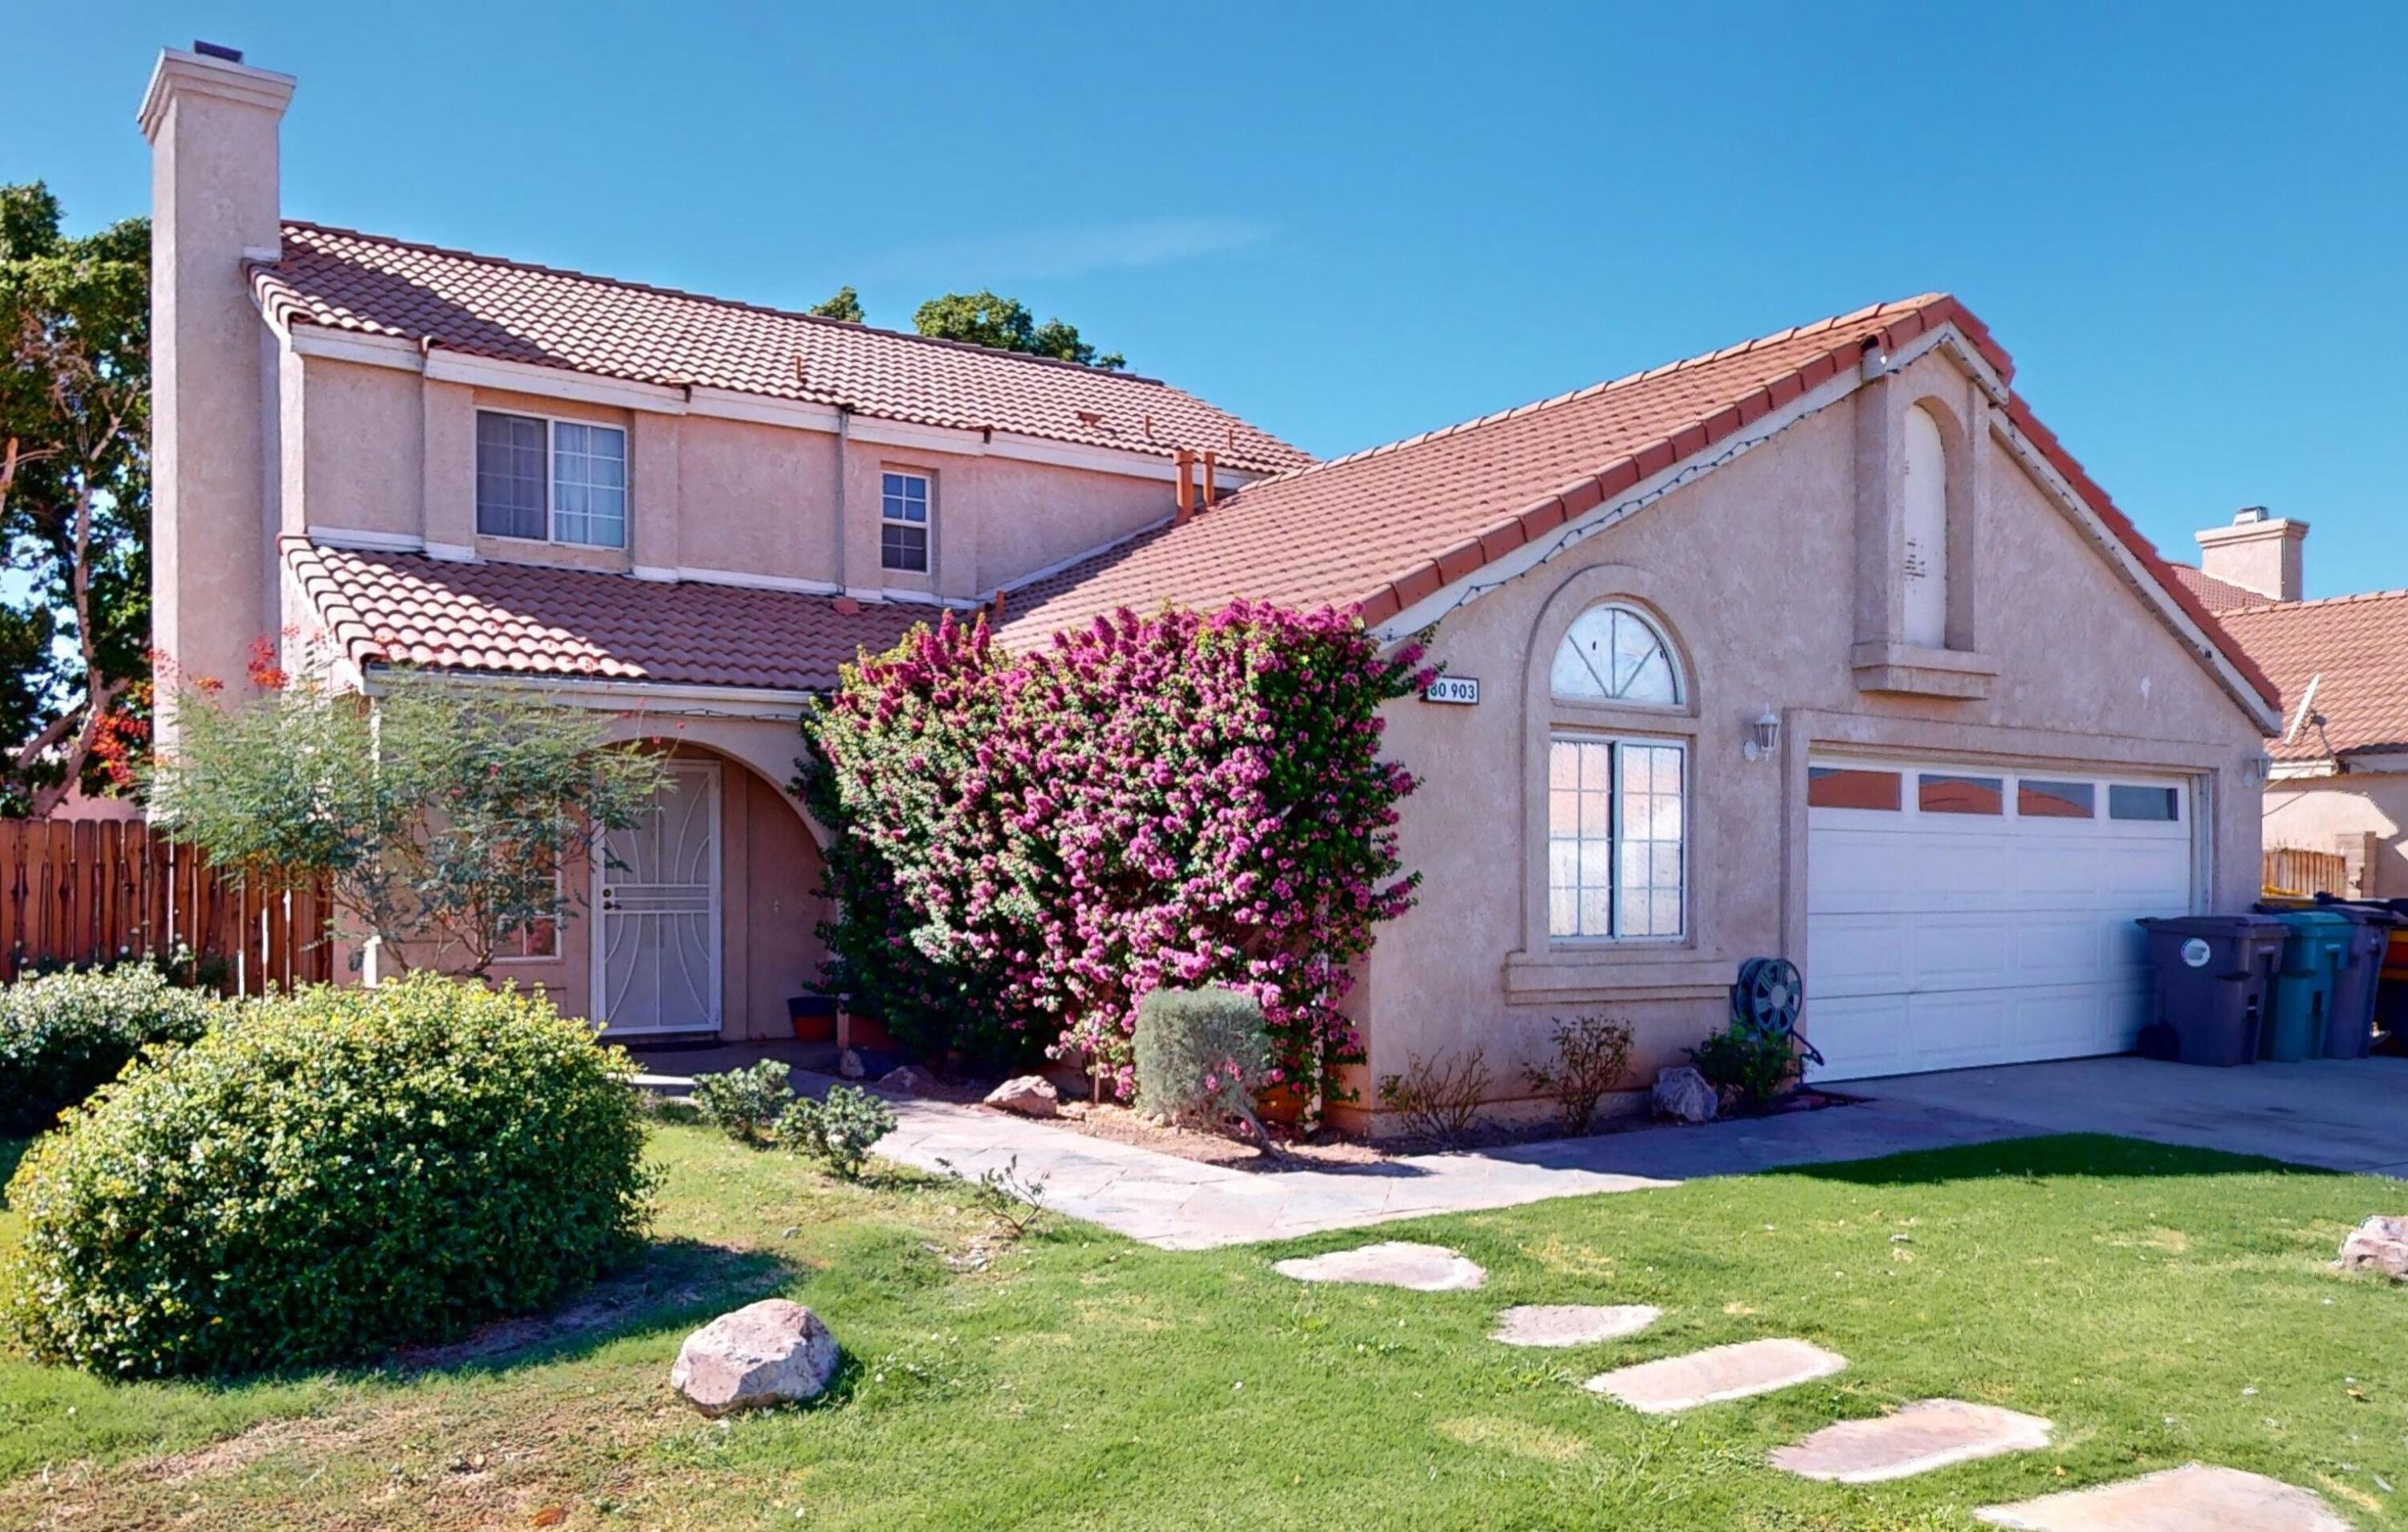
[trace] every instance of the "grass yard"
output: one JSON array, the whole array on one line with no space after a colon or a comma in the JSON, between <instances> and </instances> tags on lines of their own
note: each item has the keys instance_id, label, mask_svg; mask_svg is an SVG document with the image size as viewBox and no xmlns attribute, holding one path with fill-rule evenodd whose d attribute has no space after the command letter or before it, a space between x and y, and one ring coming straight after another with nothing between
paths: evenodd
<instances>
[{"instance_id":1,"label":"grass yard","mask_svg":"<svg viewBox=\"0 0 2408 1532\"><path fill-rule=\"evenodd\" d=\"M1291 1527L1971 1528L1971 1508L2204 1459L2314 1487L2361 1527L2397 1526L2408 1472L2408 1293L2327 1267L2348 1226L2403 1199L2401 1186L2109 1138L2064 1137L1430 1220L1258 1249L1172 1255L1059 1220L983 1267L954 1261L982 1226L953 1185L913 1178L843 1188L781 1155L741 1151L691 1126L661 1129L663 1253L596 1326L518 1351L427 1368L213 1386L108 1385L0 1353L0 1526L265 1528L509 1527ZM818 1406L711 1425L669 1396L664 1378L681 1335L714 1311L780 1290L819 1309L849 1352L838 1386ZM1861 1489L1807 1483L1764 1467L1765 1453L1829 1422L1941 1394L2009 1406L2057 1423L2056 1448ZM1631 1414L1577 1386L1595 1371L1717 1343L1786 1334L1832 1347L1851 1361L1836 1379L1667 1419ZM1485 1291L1442 1295L1298 1285L1270 1271L1272 1259L1394 1237L1450 1243L1490 1268ZM1655 1331L1583 1352L1518 1352L1484 1339L1497 1310L1526 1302L1650 1302L1669 1310Z\"/></svg>"}]
</instances>

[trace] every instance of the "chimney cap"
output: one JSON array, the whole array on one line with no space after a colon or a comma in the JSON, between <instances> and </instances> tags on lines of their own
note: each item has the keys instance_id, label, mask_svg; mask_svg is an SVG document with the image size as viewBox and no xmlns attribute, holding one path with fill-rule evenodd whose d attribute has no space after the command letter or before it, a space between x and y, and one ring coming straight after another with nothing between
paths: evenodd
<instances>
[{"instance_id":1,"label":"chimney cap","mask_svg":"<svg viewBox=\"0 0 2408 1532\"><path fill-rule=\"evenodd\" d=\"M236 64L242 64L244 57L241 50L220 44L195 39L192 50L195 54Z\"/></svg>"},{"instance_id":2,"label":"chimney cap","mask_svg":"<svg viewBox=\"0 0 2408 1532\"><path fill-rule=\"evenodd\" d=\"M2262 523L2272 519L2269 509L2263 506L2242 507L2232 517L2233 524L2240 525Z\"/></svg>"}]
</instances>

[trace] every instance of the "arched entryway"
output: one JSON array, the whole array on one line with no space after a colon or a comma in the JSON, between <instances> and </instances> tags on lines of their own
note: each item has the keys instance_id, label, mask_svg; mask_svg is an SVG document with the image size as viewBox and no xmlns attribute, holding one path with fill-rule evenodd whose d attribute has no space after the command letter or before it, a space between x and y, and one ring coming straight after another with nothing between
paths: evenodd
<instances>
[{"instance_id":1,"label":"arched entryway","mask_svg":"<svg viewBox=\"0 0 2408 1532\"><path fill-rule=\"evenodd\" d=\"M824 860L814 831L784 789L734 753L686 739L644 736L629 743L664 752L664 780L649 813L636 826L606 836L609 855L568 869L570 913L549 949L495 964L494 976L539 984L565 1012L594 1020L613 1039L632 1041L714 1036L730 1040L789 1035L788 999L816 985L825 950L816 929L824 917Z\"/></svg>"}]
</instances>

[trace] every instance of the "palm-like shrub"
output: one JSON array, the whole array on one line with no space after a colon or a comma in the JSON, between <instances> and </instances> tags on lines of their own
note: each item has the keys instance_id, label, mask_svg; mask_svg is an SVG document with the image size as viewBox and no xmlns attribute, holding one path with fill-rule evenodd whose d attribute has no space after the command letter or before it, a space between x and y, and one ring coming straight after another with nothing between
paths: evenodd
<instances>
[{"instance_id":1,"label":"palm-like shrub","mask_svg":"<svg viewBox=\"0 0 2408 1532\"><path fill-rule=\"evenodd\" d=\"M550 1308L632 1253L649 1214L642 1125L628 1081L632 1064L537 998L423 976L370 990L322 988L251 1007L189 1047L149 1060L74 1110L29 1153L7 1190L24 1232L0 1281L8 1324L36 1356L122 1377L222 1373L330 1364L458 1336L482 1321Z\"/></svg>"}]
</instances>

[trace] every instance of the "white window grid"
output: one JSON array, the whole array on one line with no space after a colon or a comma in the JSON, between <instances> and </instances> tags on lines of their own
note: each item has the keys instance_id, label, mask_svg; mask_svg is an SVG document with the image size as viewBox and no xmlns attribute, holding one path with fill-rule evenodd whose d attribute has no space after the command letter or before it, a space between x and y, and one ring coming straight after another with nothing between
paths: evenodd
<instances>
[{"instance_id":1,"label":"white window grid","mask_svg":"<svg viewBox=\"0 0 2408 1532\"><path fill-rule=\"evenodd\" d=\"M480 457L478 468L480 480L502 479L540 488L544 528L540 539L580 546L624 549L627 530L626 433L623 428L588 422L510 411L480 410L480 417L540 426L544 467L529 474L525 449L513 444L515 460L499 473L488 473ZM517 532L487 530L482 503L476 508L480 536L520 537Z\"/></svg>"},{"instance_id":2,"label":"white window grid","mask_svg":"<svg viewBox=\"0 0 2408 1532\"><path fill-rule=\"evenodd\" d=\"M923 575L929 571L929 536L931 525L931 480L926 475L889 470L882 475L882 568Z\"/></svg>"},{"instance_id":3,"label":"white window grid","mask_svg":"<svg viewBox=\"0 0 2408 1532\"><path fill-rule=\"evenodd\" d=\"M1686 746L1675 741L1560 735L1551 741L1549 770L1548 894L1550 936L1569 939L1676 940L1685 936Z\"/></svg>"}]
</instances>

